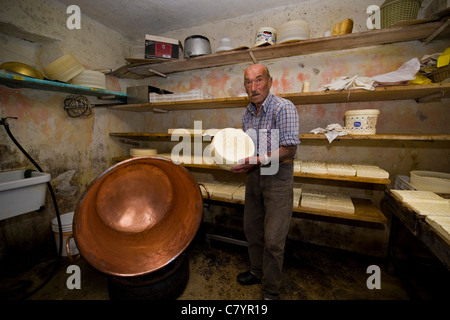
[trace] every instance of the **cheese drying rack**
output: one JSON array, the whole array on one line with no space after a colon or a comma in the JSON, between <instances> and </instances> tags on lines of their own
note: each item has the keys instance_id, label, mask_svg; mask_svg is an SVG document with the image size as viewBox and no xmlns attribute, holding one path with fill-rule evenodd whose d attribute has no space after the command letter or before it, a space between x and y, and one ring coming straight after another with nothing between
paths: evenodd
<instances>
[{"instance_id":1,"label":"cheese drying rack","mask_svg":"<svg viewBox=\"0 0 450 320\"><path fill-rule=\"evenodd\" d=\"M377 229L382 228L388 223L388 219L383 214L370 200L366 199L352 198L355 209L354 213L343 212L311 208L299 206L293 208L293 217L332 222L350 225L364 226ZM320 179L344 181L373 184L382 185L386 185L390 183L390 179L382 178L375 178L341 175L298 172L294 172L294 177L313 179ZM233 205L243 205L246 203L242 200L225 198L214 196L209 197L204 195L204 199L213 203L217 203ZM217 164L197 164L192 161L189 163L182 163L183 166L189 168L223 170ZM115 157L111 160L118 162L131 158L128 156L122 157Z\"/></svg>"}]
</instances>

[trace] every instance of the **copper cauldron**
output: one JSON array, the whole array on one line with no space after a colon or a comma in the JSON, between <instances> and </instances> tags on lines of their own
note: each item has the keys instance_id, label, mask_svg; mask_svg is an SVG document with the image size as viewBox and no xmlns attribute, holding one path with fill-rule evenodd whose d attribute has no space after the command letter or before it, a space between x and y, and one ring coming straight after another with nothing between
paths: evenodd
<instances>
[{"instance_id":1,"label":"copper cauldron","mask_svg":"<svg viewBox=\"0 0 450 320\"><path fill-rule=\"evenodd\" d=\"M74 215L73 228L74 237L80 254L96 269L110 275L128 277L142 275L155 271L167 265L184 251L195 236L202 219L203 200L197 182L185 168L166 159L157 157L139 157L123 161L111 167L91 182L78 204Z\"/></svg>"}]
</instances>

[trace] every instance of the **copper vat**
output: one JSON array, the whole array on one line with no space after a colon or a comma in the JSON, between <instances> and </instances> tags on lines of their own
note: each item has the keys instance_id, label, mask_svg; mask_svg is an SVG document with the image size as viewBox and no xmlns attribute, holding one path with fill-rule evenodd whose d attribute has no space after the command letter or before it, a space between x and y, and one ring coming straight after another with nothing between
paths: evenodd
<instances>
[{"instance_id":1,"label":"copper vat","mask_svg":"<svg viewBox=\"0 0 450 320\"><path fill-rule=\"evenodd\" d=\"M155 271L167 265L184 251L193 239L198 229L202 219L203 202L199 186L187 169L166 159L157 157L139 157L123 161L111 167L91 182L78 204L74 215L73 228L74 237L80 254L96 269L110 275L126 277L142 275Z\"/></svg>"}]
</instances>

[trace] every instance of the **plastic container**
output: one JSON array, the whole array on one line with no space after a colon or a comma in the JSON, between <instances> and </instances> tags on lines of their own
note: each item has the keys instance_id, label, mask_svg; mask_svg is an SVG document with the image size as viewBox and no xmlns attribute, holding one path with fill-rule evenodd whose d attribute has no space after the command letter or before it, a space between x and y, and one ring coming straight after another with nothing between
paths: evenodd
<instances>
[{"instance_id":1,"label":"plastic container","mask_svg":"<svg viewBox=\"0 0 450 320\"><path fill-rule=\"evenodd\" d=\"M262 27L258 29L256 36L255 44L254 45L255 47L265 45L274 45L276 42L277 36L276 29L269 27Z\"/></svg>"},{"instance_id":2,"label":"plastic container","mask_svg":"<svg viewBox=\"0 0 450 320\"><path fill-rule=\"evenodd\" d=\"M380 7L381 27L382 29L391 27L391 26L400 21L414 20L417 19L418 14L422 1L423 0L386 0Z\"/></svg>"},{"instance_id":3,"label":"plastic container","mask_svg":"<svg viewBox=\"0 0 450 320\"><path fill-rule=\"evenodd\" d=\"M250 136L240 129L231 128L227 128L218 131L215 135L211 143L211 157L216 164L223 169L227 170L231 170L232 167L239 165L238 161L247 157L255 155L255 146L253 141Z\"/></svg>"},{"instance_id":4,"label":"plastic container","mask_svg":"<svg viewBox=\"0 0 450 320\"><path fill-rule=\"evenodd\" d=\"M71 238L69 242L70 254L73 255L78 254L79 252L74 239L72 236L73 234L72 228L73 222L74 212L71 212L60 215L61 225L62 230L63 234L63 246L61 256L67 256L66 245L67 240L70 236ZM57 253L59 252L60 236L57 218L56 217L51 221L51 226L54 233L55 242L56 242Z\"/></svg>"},{"instance_id":5,"label":"plastic container","mask_svg":"<svg viewBox=\"0 0 450 320\"><path fill-rule=\"evenodd\" d=\"M46 184L51 178L50 174L33 171L30 178L25 178L25 174L26 170L15 170L15 171L0 172L0 220L6 219L11 217L38 210L45 205L46 191Z\"/></svg>"},{"instance_id":6,"label":"plastic container","mask_svg":"<svg viewBox=\"0 0 450 320\"><path fill-rule=\"evenodd\" d=\"M429 171L410 171L410 183L419 190L424 191L431 191L437 193L450 193L450 174L448 173Z\"/></svg>"},{"instance_id":7,"label":"plastic container","mask_svg":"<svg viewBox=\"0 0 450 320\"><path fill-rule=\"evenodd\" d=\"M164 94L150 93L149 96L149 100L152 102L163 102L180 101L195 100L214 99L215 97L216 96L203 92L204 91L197 89L195 89L185 93Z\"/></svg>"},{"instance_id":8,"label":"plastic container","mask_svg":"<svg viewBox=\"0 0 450 320\"><path fill-rule=\"evenodd\" d=\"M359 110L350 110L345 112L345 129L349 131L349 134L365 135L376 134L376 124L379 113L379 110L375 109L361 109Z\"/></svg>"}]
</instances>

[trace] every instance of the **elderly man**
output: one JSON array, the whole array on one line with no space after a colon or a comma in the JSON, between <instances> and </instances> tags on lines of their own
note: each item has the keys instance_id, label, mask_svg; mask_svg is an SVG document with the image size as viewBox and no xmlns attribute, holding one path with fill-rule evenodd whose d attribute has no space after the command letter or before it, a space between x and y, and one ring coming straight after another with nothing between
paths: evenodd
<instances>
[{"instance_id":1,"label":"elderly man","mask_svg":"<svg viewBox=\"0 0 450 320\"><path fill-rule=\"evenodd\" d=\"M250 101L242 117L243 131L256 133L255 140L257 155L242 160L241 164L231 169L236 173L247 173L244 216L244 230L248 243L248 248L250 263L250 270L239 274L237 278L240 284L249 285L261 283L263 299L279 299L280 291L282 284L282 273L285 243L291 221L293 202L293 160L299 140L299 120L296 108L290 101L271 94L272 79L266 66L259 64L254 64L246 69L244 75L244 85ZM276 170L263 172L276 161Z\"/></svg>"}]
</instances>

